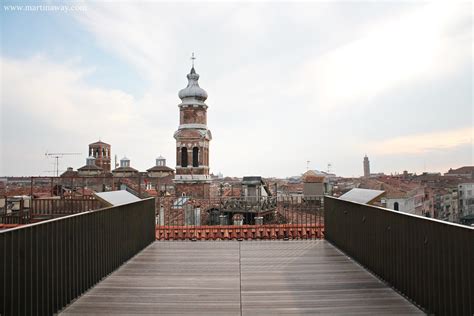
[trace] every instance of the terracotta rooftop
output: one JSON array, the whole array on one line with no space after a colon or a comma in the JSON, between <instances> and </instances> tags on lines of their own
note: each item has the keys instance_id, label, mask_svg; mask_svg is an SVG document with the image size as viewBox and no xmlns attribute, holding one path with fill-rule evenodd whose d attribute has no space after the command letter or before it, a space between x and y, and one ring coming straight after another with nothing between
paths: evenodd
<instances>
[{"instance_id":1,"label":"terracotta rooftop","mask_svg":"<svg viewBox=\"0 0 474 316\"><path fill-rule=\"evenodd\" d=\"M74 177L78 176L78 172L76 171L68 170L66 171L59 176L61 177Z\"/></svg>"},{"instance_id":2,"label":"terracotta rooftop","mask_svg":"<svg viewBox=\"0 0 474 316\"><path fill-rule=\"evenodd\" d=\"M381 179L363 179L358 187L361 188L376 190L381 190L385 191L385 196L388 198L402 198L407 196L409 192L415 189L420 187L420 184L413 182L406 182L399 179L385 178Z\"/></svg>"},{"instance_id":3,"label":"terracotta rooftop","mask_svg":"<svg viewBox=\"0 0 474 316\"><path fill-rule=\"evenodd\" d=\"M449 174L470 174L474 173L474 166L465 166L455 169L451 169L446 173Z\"/></svg>"},{"instance_id":4,"label":"terracotta rooftop","mask_svg":"<svg viewBox=\"0 0 474 316\"><path fill-rule=\"evenodd\" d=\"M102 168L96 165L86 165L80 168L78 168L78 171L94 171L103 170Z\"/></svg>"},{"instance_id":5,"label":"terracotta rooftop","mask_svg":"<svg viewBox=\"0 0 474 316\"><path fill-rule=\"evenodd\" d=\"M117 173L115 172L137 172L139 171L131 167L119 167L115 169L111 172Z\"/></svg>"},{"instance_id":6,"label":"terracotta rooftop","mask_svg":"<svg viewBox=\"0 0 474 316\"><path fill-rule=\"evenodd\" d=\"M324 182L324 180L325 176L323 174L317 173L316 172L312 170L309 170L303 174L302 178L303 182L308 183L320 183Z\"/></svg>"},{"instance_id":7,"label":"terracotta rooftop","mask_svg":"<svg viewBox=\"0 0 474 316\"><path fill-rule=\"evenodd\" d=\"M154 172L152 171L157 172L161 171L164 172L171 172L175 170L171 168L166 166L154 166L146 170L149 172Z\"/></svg>"},{"instance_id":8,"label":"terracotta rooftop","mask_svg":"<svg viewBox=\"0 0 474 316\"><path fill-rule=\"evenodd\" d=\"M110 144L108 144L99 140L99 141L89 144L89 146L96 145L106 145L110 146Z\"/></svg>"}]
</instances>

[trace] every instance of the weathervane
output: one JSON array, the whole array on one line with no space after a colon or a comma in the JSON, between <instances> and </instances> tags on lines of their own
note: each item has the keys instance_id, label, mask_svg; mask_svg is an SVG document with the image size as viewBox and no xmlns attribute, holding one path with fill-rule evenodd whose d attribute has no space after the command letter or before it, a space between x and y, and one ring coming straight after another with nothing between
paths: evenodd
<instances>
[{"instance_id":1,"label":"weathervane","mask_svg":"<svg viewBox=\"0 0 474 316\"><path fill-rule=\"evenodd\" d=\"M194 69L194 60L197 58L194 56L194 52L192 52L192 55L190 59L192 60L192 66Z\"/></svg>"}]
</instances>

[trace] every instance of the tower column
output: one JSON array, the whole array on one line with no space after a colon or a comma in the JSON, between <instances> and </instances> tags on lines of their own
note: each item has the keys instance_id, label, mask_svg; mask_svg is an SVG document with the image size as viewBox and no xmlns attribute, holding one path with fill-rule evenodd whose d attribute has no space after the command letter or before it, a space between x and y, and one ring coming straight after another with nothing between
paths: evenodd
<instances>
[{"instance_id":1,"label":"tower column","mask_svg":"<svg viewBox=\"0 0 474 316\"><path fill-rule=\"evenodd\" d=\"M207 92L198 85L199 75L195 72L194 65L187 76L188 82L188 86L179 92L179 97L182 102L178 105L180 113L180 125L174 135L177 143L176 148L176 172L174 181L177 195L182 195L191 196L195 198L208 198L211 179L209 175L208 153L209 143L212 138L211 132L207 127L207 106L205 102L207 98ZM183 167L182 152L182 147L186 148L187 165Z\"/></svg>"}]
</instances>

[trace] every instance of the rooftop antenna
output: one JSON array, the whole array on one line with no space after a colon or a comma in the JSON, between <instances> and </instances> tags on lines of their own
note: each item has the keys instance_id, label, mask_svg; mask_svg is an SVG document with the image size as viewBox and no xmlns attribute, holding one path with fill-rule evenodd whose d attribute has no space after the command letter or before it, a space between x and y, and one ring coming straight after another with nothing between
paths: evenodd
<instances>
[{"instance_id":1,"label":"rooftop antenna","mask_svg":"<svg viewBox=\"0 0 474 316\"><path fill-rule=\"evenodd\" d=\"M56 167L55 168L57 178L59 175L59 158L63 158L63 156L68 155L81 155L81 153L66 153L62 152L58 153L50 153L46 152L45 155L48 158L53 158L56 160L55 163Z\"/></svg>"},{"instance_id":2,"label":"rooftop antenna","mask_svg":"<svg viewBox=\"0 0 474 316\"><path fill-rule=\"evenodd\" d=\"M327 164L327 173L331 173L331 169L332 165L330 162Z\"/></svg>"},{"instance_id":3,"label":"rooftop antenna","mask_svg":"<svg viewBox=\"0 0 474 316\"><path fill-rule=\"evenodd\" d=\"M192 60L192 68L194 68L194 61L196 58L194 54L194 52L192 52L192 55L190 59Z\"/></svg>"},{"instance_id":4,"label":"rooftop antenna","mask_svg":"<svg viewBox=\"0 0 474 316\"><path fill-rule=\"evenodd\" d=\"M307 160L307 169L306 167L307 171L309 170L309 166L310 162L311 161Z\"/></svg>"}]
</instances>

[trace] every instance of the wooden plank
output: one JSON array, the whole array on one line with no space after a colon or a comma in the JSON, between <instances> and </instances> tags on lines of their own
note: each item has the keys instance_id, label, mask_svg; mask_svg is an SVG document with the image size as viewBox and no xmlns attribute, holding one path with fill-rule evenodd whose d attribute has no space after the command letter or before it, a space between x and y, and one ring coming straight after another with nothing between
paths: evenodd
<instances>
[{"instance_id":1,"label":"wooden plank","mask_svg":"<svg viewBox=\"0 0 474 316\"><path fill-rule=\"evenodd\" d=\"M325 314L424 314L418 309L348 258L324 240L308 241L271 241L225 242L209 241L155 242L63 311L62 315L93 314L169 314L214 315Z\"/></svg>"},{"instance_id":2,"label":"wooden plank","mask_svg":"<svg viewBox=\"0 0 474 316\"><path fill-rule=\"evenodd\" d=\"M423 314L418 309L358 265L353 262L324 240L295 242L291 241L257 242L241 243L242 315L275 314L399 314Z\"/></svg>"}]
</instances>

